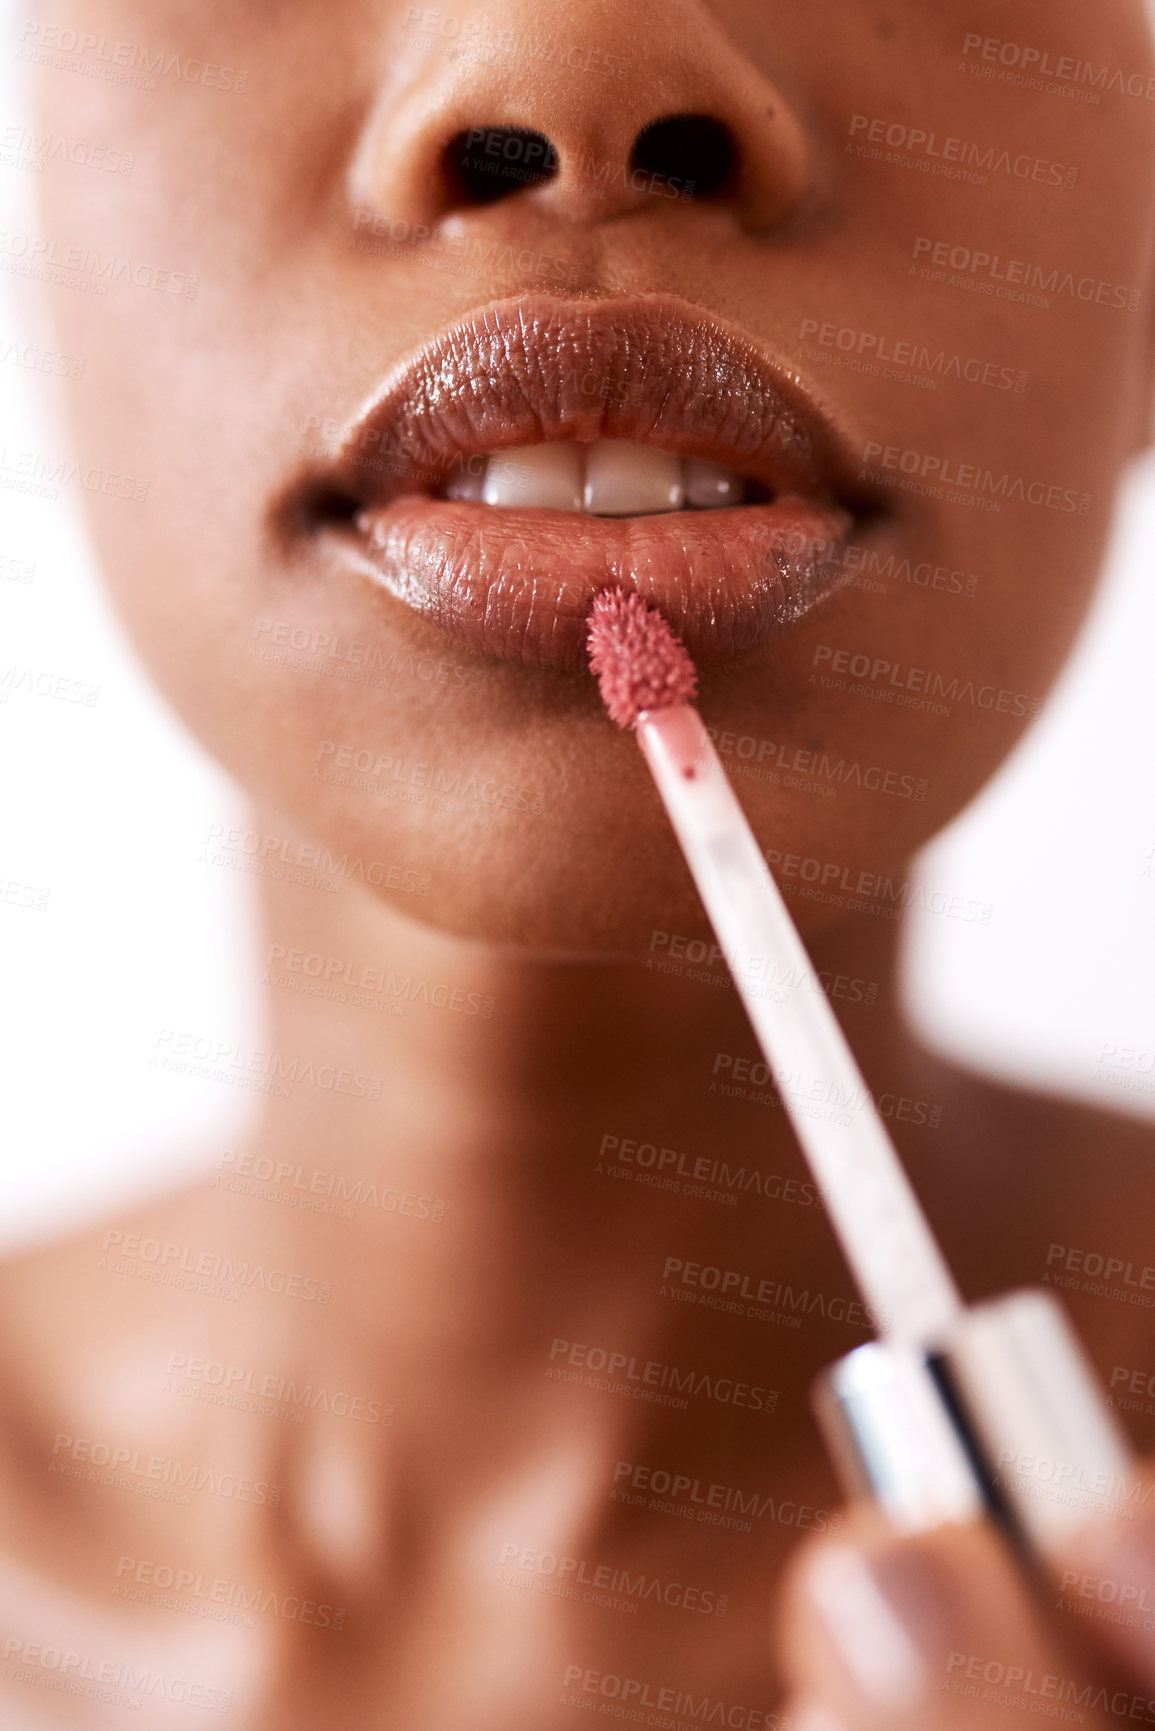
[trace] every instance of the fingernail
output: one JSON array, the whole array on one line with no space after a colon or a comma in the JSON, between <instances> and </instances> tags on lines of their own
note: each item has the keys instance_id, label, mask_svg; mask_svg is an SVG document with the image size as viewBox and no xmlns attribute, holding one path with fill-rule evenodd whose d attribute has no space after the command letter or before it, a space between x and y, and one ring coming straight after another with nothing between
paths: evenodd
<instances>
[{"instance_id":1,"label":"fingernail","mask_svg":"<svg viewBox=\"0 0 1155 1731\"><path fill-rule=\"evenodd\" d=\"M909 1708L926 1692L928 1681L923 1661L893 1604L860 1554L850 1546L832 1545L815 1558L808 1575L808 1588L829 1636L857 1688L877 1707L891 1711Z\"/></svg>"}]
</instances>

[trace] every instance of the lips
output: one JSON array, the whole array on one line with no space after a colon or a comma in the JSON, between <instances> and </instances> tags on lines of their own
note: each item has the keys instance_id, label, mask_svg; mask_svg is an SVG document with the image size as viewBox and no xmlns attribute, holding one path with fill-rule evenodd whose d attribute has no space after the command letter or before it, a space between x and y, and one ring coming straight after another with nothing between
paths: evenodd
<instances>
[{"instance_id":1,"label":"lips","mask_svg":"<svg viewBox=\"0 0 1155 1731\"><path fill-rule=\"evenodd\" d=\"M595 594L610 585L637 591L663 612L697 660L732 659L769 640L815 605L837 582L832 554L876 504L856 487L851 444L787 369L734 331L669 297L565 299L542 296L497 305L452 327L405 362L293 488L291 517L309 533L337 537L360 573L452 638L485 655L539 667L584 668L586 621ZM565 440L586 448L601 440L623 440L723 466L744 477L747 503L716 509L609 518L556 509L462 502L460 480L498 453Z\"/></svg>"}]
</instances>

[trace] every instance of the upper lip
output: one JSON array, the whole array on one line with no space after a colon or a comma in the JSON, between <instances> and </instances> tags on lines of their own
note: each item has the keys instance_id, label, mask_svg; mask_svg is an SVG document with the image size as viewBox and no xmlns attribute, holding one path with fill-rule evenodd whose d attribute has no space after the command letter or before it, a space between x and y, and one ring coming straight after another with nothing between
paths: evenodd
<instances>
[{"instance_id":1,"label":"upper lip","mask_svg":"<svg viewBox=\"0 0 1155 1731\"><path fill-rule=\"evenodd\" d=\"M667 296L568 298L541 295L495 304L448 328L395 368L309 477L318 496L339 488L352 506L379 507L405 495L432 494L463 460L485 453L556 440L628 439L724 464L777 493L839 503L854 514L871 503L857 484L854 447L846 434L784 361L761 351L751 340L686 302Z\"/></svg>"},{"instance_id":2,"label":"upper lip","mask_svg":"<svg viewBox=\"0 0 1155 1731\"><path fill-rule=\"evenodd\" d=\"M339 526L353 567L409 611L480 654L548 670L583 670L589 609L600 588L634 589L660 610L696 659L732 661L781 634L838 585L837 546L887 505L860 486L854 441L788 366L731 327L672 296L527 297L493 303L431 340L396 368L345 429L310 457L277 512L289 533ZM722 509L607 518L575 512L450 502L438 489L459 464L514 447L601 438L629 440L722 464L756 483L750 503Z\"/></svg>"}]
</instances>

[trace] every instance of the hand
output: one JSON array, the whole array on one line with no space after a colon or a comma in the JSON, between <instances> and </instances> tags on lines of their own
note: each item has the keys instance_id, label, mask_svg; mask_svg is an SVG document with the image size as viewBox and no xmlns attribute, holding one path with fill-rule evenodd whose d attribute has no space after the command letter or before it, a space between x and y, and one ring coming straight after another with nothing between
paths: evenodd
<instances>
[{"instance_id":1,"label":"hand","mask_svg":"<svg viewBox=\"0 0 1155 1731\"><path fill-rule=\"evenodd\" d=\"M1051 1724L1079 1724L1087 1731L1155 1723L1155 1464L1137 1470L1127 1518L1083 1527L1049 1563L1039 1584L1031 1587L998 1533L987 1524L943 1527L913 1536L900 1534L874 1509L855 1510L839 1537L813 1541L802 1548L788 1576L783 1609L784 1662L793 1697L784 1718L796 1731L1007 1731Z\"/></svg>"}]
</instances>

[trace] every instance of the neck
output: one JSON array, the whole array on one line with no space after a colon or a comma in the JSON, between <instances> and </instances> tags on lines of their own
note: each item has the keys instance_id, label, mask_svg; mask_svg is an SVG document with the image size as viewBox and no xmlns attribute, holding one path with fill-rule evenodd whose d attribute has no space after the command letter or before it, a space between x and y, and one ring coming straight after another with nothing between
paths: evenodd
<instances>
[{"instance_id":1,"label":"neck","mask_svg":"<svg viewBox=\"0 0 1155 1731\"><path fill-rule=\"evenodd\" d=\"M275 1333L247 1343L251 1361L397 1404L397 1429L341 1426L341 1448L361 1450L363 1510L388 1480L444 1499L450 1487L517 1470L532 1489L539 1464L579 1448L583 1465L565 1469L599 1509L616 1464L667 1445L699 1453L720 1483L763 1463L766 1411L774 1411L774 1445L786 1485L817 1472L805 1392L817 1369L871 1333L788 1122L769 1088L752 1034L725 974L647 966L547 962L499 952L428 930L349 881L336 894L267 880L263 945L269 1020L263 1043L295 1077L287 1094L272 1094L252 1147L227 1161L214 1194L215 1230L243 1258L331 1285L325 1306L272 1299L253 1322ZM896 1008L894 922L865 918L825 930L809 947L872 1089L895 1097L918 1094L918 1058ZM687 1414L636 1399L643 1374L666 1375L661 1366L724 1378L754 1410L737 1412L701 1397ZM372 1569L379 1525L357 1516L343 1539L317 1514L317 1538L358 1568ZM571 1366L621 1364L630 1380L608 1389ZM717 1304L722 1274L758 1307Z\"/></svg>"},{"instance_id":2,"label":"neck","mask_svg":"<svg viewBox=\"0 0 1155 1731\"><path fill-rule=\"evenodd\" d=\"M789 1122L774 1100L751 1032L725 970L699 966L660 941L645 963L545 962L461 941L399 914L359 884L346 881L338 894L266 880L263 949L270 1021L265 1042L283 1065L313 1066L285 1097L272 1096L252 1157L291 1165L298 1187L306 1171L386 1188L444 1203L446 1217L483 1222L511 1254L541 1230L543 1208L553 1214L562 1239L587 1246L615 1233L613 1223L627 1216L661 1233L681 1194L648 1181L676 1168L683 1178L700 1160L732 1155L765 1171L807 1178ZM870 1084L878 1092L909 1095L918 1060L896 1004L894 922L857 916L823 930L808 947ZM315 1240L320 1215L286 1207L279 1230ZM766 1254L785 1250L764 1218L748 1217L752 1241ZM611 1211L599 1160L622 1176ZM381 1260L355 1278L359 1302ZM412 1249L431 1250L437 1234L416 1233Z\"/></svg>"}]
</instances>

